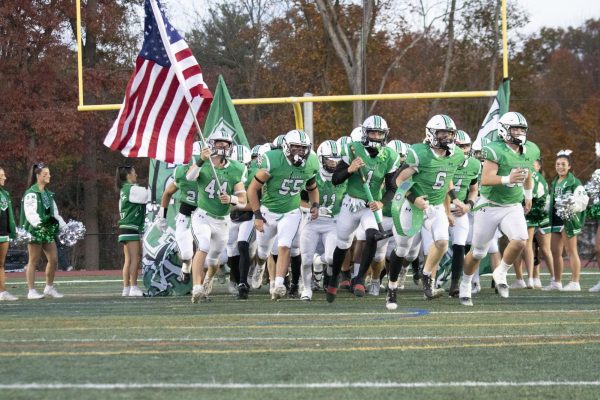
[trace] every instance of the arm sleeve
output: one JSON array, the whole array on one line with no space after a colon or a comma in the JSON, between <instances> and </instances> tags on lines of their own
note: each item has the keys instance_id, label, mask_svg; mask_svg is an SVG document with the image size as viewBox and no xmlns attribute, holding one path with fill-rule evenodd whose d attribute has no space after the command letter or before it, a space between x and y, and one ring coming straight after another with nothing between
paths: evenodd
<instances>
[{"instance_id":1,"label":"arm sleeve","mask_svg":"<svg viewBox=\"0 0 600 400\"><path fill-rule=\"evenodd\" d=\"M67 225L66 224L66 223L62 217L60 216L59 211L57 205L55 201L53 201L53 208L54 212L53 216L59 223L59 227L62 228Z\"/></svg>"},{"instance_id":2,"label":"arm sleeve","mask_svg":"<svg viewBox=\"0 0 600 400\"><path fill-rule=\"evenodd\" d=\"M397 176L401 173L401 169L396 169L396 170L385 175L385 183L386 191L382 198L382 203L387 204L392 200L397 189L396 180Z\"/></svg>"},{"instance_id":3,"label":"arm sleeve","mask_svg":"<svg viewBox=\"0 0 600 400\"><path fill-rule=\"evenodd\" d=\"M351 175L348 171L348 169L349 165L345 162L344 161L340 161L337 166L335 171L334 172L332 177L332 181L333 185L338 185L346 181Z\"/></svg>"},{"instance_id":4,"label":"arm sleeve","mask_svg":"<svg viewBox=\"0 0 600 400\"><path fill-rule=\"evenodd\" d=\"M196 181L199 175L201 167L190 167L190 168L186 174L186 180L191 181Z\"/></svg>"},{"instance_id":5,"label":"arm sleeve","mask_svg":"<svg viewBox=\"0 0 600 400\"><path fill-rule=\"evenodd\" d=\"M33 227L37 227L41 223L41 219L37 212L37 197L35 193L30 193L25 196L24 201L24 212L27 220Z\"/></svg>"},{"instance_id":6,"label":"arm sleeve","mask_svg":"<svg viewBox=\"0 0 600 400\"><path fill-rule=\"evenodd\" d=\"M150 198L150 189L138 186L132 186L129 195L129 202L136 204L145 204L149 202Z\"/></svg>"}]
</instances>

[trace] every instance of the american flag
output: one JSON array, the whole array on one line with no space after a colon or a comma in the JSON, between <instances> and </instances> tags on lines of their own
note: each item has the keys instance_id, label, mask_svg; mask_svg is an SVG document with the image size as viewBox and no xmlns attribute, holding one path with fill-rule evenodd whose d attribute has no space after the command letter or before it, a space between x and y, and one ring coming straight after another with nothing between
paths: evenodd
<instances>
[{"instance_id":1,"label":"american flag","mask_svg":"<svg viewBox=\"0 0 600 400\"><path fill-rule=\"evenodd\" d=\"M135 71L128 84L123 105L116 120L103 142L106 146L119 151L126 157L147 157L171 163L180 164L187 162L191 157L196 130L191 111L197 116L198 122L202 121L210 106L213 96L203 80L201 68L186 43L175 29L167 20L158 0L145 0L144 40L142 48L137 57Z\"/></svg>"}]
</instances>

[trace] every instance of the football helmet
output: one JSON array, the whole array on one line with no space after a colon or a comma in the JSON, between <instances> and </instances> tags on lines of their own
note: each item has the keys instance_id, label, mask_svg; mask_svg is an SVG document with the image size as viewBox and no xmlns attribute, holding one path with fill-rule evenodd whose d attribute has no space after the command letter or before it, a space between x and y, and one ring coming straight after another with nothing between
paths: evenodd
<instances>
[{"instance_id":1,"label":"football helmet","mask_svg":"<svg viewBox=\"0 0 600 400\"><path fill-rule=\"evenodd\" d=\"M259 154L259 150L261 146L262 145L255 145L251 150L251 159L253 159L257 158Z\"/></svg>"},{"instance_id":2,"label":"football helmet","mask_svg":"<svg viewBox=\"0 0 600 400\"><path fill-rule=\"evenodd\" d=\"M252 159L251 152L249 148L243 145L234 145L231 154L229 158L240 162L246 165L250 163Z\"/></svg>"},{"instance_id":3,"label":"football helmet","mask_svg":"<svg viewBox=\"0 0 600 400\"><path fill-rule=\"evenodd\" d=\"M387 141L387 137L389 133L389 129L386 121L382 117L375 115L367 117L361 126L362 130L362 134L361 141L364 146L376 149L379 149L385 145ZM376 139L369 137L369 132L376 132L380 134L380 137Z\"/></svg>"},{"instance_id":4,"label":"football helmet","mask_svg":"<svg viewBox=\"0 0 600 400\"><path fill-rule=\"evenodd\" d=\"M317 155L319 159L321 166L323 170L329 173L333 173L338 164L341 159L341 150L336 141L331 140L327 140L322 142L317 149Z\"/></svg>"},{"instance_id":5,"label":"football helmet","mask_svg":"<svg viewBox=\"0 0 600 400\"><path fill-rule=\"evenodd\" d=\"M300 166L304 164L311 152L312 145L309 137L304 131L295 129L288 132L283 139L282 148L284 153L295 166ZM299 146L301 149L293 149L292 146Z\"/></svg>"},{"instance_id":6,"label":"football helmet","mask_svg":"<svg viewBox=\"0 0 600 400\"><path fill-rule=\"evenodd\" d=\"M351 141L352 142L361 142L363 133L362 132L362 127L360 126L353 129L350 135Z\"/></svg>"},{"instance_id":7,"label":"football helmet","mask_svg":"<svg viewBox=\"0 0 600 400\"><path fill-rule=\"evenodd\" d=\"M229 133L223 130L219 130L213 132L208 138L207 143L208 141L208 146L212 151L212 155L220 155L229 158L233 147L233 139ZM226 142L230 145L226 148L216 148L216 142Z\"/></svg>"},{"instance_id":8,"label":"football helmet","mask_svg":"<svg viewBox=\"0 0 600 400\"><path fill-rule=\"evenodd\" d=\"M433 148L437 148L447 150L452 150L454 146L454 139L456 131L456 126L453 120L448 115L439 114L434 116L427 122L425 130L426 137L424 142L429 144ZM450 134L443 138L438 138L438 132L450 132Z\"/></svg>"},{"instance_id":9,"label":"football helmet","mask_svg":"<svg viewBox=\"0 0 600 400\"><path fill-rule=\"evenodd\" d=\"M287 135L281 134L274 139L272 143L272 148L275 149L282 148L283 146L284 137Z\"/></svg>"},{"instance_id":10,"label":"football helmet","mask_svg":"<svg viewBox=\"0 0 600 400\"><path fill-rule=\"evenodd\" d=\"M505 142L515 144L520 146L525 145L527 138L528 125L526 120L523 115L517 112L507 112L499 118L498 127L498 133L499 137L505 141ZM514 136L511 131L512 128L520 128L524 129L524 134Z\"/></svg>"},{"instance_id":11,"label":"football helmet","mask_svg":"<svg viewBox=\"0 0 600 400\"><path fill-rule=\"evenodd\" d=\"M462 130L457 130L455 138L455 145L456 145L462 148L464 146L470 146L469 150L465 152L464 148L463 151L465 154L465 158L468 158L471 154L471 150L472 144L470 136L464 131Z\"/></svg>"},{"instance_id":12,"label":"football helmet","mask_svg":"<svg viewBox=\"0 0 600 400\"><path fill-rule=\"evenodd\" d=\"M405 143L400 140L393 140L389 142L386 146L390 148L395 152L404 160L407 156L408 150L410 147L409 145Z\"/></svg>"}]
</instances>

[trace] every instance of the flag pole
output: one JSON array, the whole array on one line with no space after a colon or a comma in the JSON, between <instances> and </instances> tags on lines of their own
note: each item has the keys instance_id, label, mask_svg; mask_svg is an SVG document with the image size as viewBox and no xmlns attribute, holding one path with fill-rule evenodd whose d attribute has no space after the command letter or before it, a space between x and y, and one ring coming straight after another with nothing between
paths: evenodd
<instances>
[{"instance_id":1,"label":"flag pole","mask_svg":"<svg viewBox=\"0 0 600 400\"><path fill-rule=\"evenodd\" d=\"M188 106L188 110L191 114L193 118L195 126L200 136L203 147L207 146L206 141L199 123L192 107L191 100L191 94L185 83L185 79L177 63L177 60L173 59L170 51L166 51L174 70L177 78L180 84L186 91L185 99ZM169 43L169 38L166 32L164 21L156 0L150 0L151 5L157 24L158 29L163 42L164 43ZM209 163L211 167L211 171L218 187L219 192L221 192L221 183L216 172L211 156L209 159Z\"/></svg>"}]
</instances>

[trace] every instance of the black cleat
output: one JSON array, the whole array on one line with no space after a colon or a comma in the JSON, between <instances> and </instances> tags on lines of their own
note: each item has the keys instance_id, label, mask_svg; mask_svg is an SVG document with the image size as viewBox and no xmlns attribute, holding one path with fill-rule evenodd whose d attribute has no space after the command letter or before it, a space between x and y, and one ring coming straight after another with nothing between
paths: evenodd
<instances>
[{"instance_id":1,"label":"black cleat","mask_svg":"<svg viewBox=\"0 0 600 400\"><path fill-rule=\"evenodd\" d=\"M449 290L449 297L458 298L459 296L459 281L456 281L452 280L451 283Z\"/></svg>"},{"instance_id":2,"label":"black cleat","mask_svg":"<svg viewBox=\"0 0 600 400\"><path fill-rule=\"evenodd\" d=\"M244 283L240 283L237 288L238 288L238 294L237 298L241 300L245 300L248 299L249 287L248 285Z\"/></svg>"},{"instance_id":3,"label":"black cleat","mask_svg":"<svg viewBox=\"0 0 600 400\"><path fill-rule=\"evenodd\" d=\"M431 275L423 275L423 282L424 294L426 298L430 300L436 298L440 297L443 293L443 290L434 289L433 286L433 281Z\"/></svg>"},{"instance_id":4,"label":"black cleat","mask_svg":"<svg viewBox=\"0 0 600 400\"><path fill-rule=\"evenodd\" d=\"M396 310L397 308L397 289L392 289L388 288L387 291L386 304L386 308L389 310Z\"/></svg>"},{"instance_id":5,"label":"black cleat","mask_svg":"<svg viewBox=\"0 0 600 400\"><path fill-rule=\"evenodd\" d=\"M337 288L330 286L329 285L326 289L326 299L328 303L333 303L335 300L337 293Z\"/></svg>"},{"instance_id":6,"label":"black cleat","mask_svg":"<svg viewBox=\"0 0 600 400\"><path fill-rule=\"evenodd\" d=\"M299 296L299 291L298 284L291 283L288 292L288 296L291 298L298 298Z\"/></svg>"}]
</instances>

